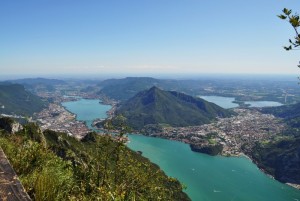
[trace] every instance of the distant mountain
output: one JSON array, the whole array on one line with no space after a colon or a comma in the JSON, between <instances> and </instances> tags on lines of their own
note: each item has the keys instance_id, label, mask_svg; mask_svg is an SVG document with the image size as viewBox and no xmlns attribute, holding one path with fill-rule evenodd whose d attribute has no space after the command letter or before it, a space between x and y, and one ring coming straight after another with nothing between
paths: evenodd
<instances>
[{"instance_id":1,"label":"distant mountain","mask_svg":"<svg viewBox=\"0 0 300 201\"><path fill-rule=\"evenodd\" d=\"M300 128L300 103L295 103L297 104L278 106L280 107L269 107L263 108L260 110L264 113L273 114L273 115L284 119L284 121L292 127L296 127Z\"/></svg>"},{"instance_id":2,"label":"distant mountain","mask_svg":"<svg viewBox=\"0 0 300 201\"><path fill-rule=\"evenodd\" d=\"M209 123L217 117L227 117L232 115L233 113L220 107L213 103L208 102L202 99L193 97L185 94L173 91L165 91L153 86L151 89L140 92L120 106L117 110L115 114L121 114L127 118L127 122L133 129L140 129L149 124L166 124L177 127L199 125Z\"/></svg>"},{"instance_id":3,"label":"distant mountain","mask_svg":"<svg viewBox=\"0 0 300 201\"><path fill-rule=\"evenodd\" d=\"M40 84L47 85L53 85L66 84L66 82L62 80L55 79L39 78L25 78L23 79L12 80L8 82L16 83L24 85L36 85Z\"/></svg>"},{"instance_id":4,"label":"distant mountain","mask_svg":"<svg viewBox=\"0 0 300 201\"><path fill-rule=\"evenodd\" d=\"M224 76L215 76L204 75L197 77L192 77L184 79L157 79L149 77L130 77L119 79L111 79L99 82L94 91L99 91L100 94L115 100L125 101L132 97L137 93L143 90L149 89L150 87L155 86L168 91L175 91L182 92L189 95L194 96L200 95L205 96L209 95L230 97L234 97L239 101L275 101L283 103L291 103L300 102L300 94L299 87L296 80L292 81L275 79L270 77L262 77ZM285 97L282 92L289 88L288 93L292 96Z\"/></svg>"},{"instance_id":5,"label":"distant mountain","mask_svg":"<svg viewBox=\"0 0 300 201\"><path fill-rule=\"evenodd\" d=\"M98 86L102 88L100 93L105 95L113 99L121 101L125 101L131 98L139 92L151 88L152 86L156 86L160 88L166 90L184 92L188 94L198 95L193 92L198 91L199 85L205 86L205 82L201 81L191 80L185 80L157 79L149 77L129 77L121 79L110 79L102 81Z\"/></svg>"},{"instance_id":6,"label":"distant mountain","mask_svg":"<svg viewBox=\"0 0 300 201\"><path fill-rule=\"evenodd\" d=\"M24 86L23 86L19 84L0 83L0 113L8 114L27 115L31 116L34 112L38 112L42 110L42 109L48 104L43 101L37 96L25 90Z\"/></svg>"},{"instance_id":7,"label":"distant mountain","mask_svg":"<svg viewBox=\"0 0 300 201\"><path fill-rule=\"evenodd\" d=\"M47 91L50 92L55 91L55 86L59 85L63 85L67 84L65 81L56 79L38 78L26 78L24 79L10 80L6 81L7 83L20 84L22 85L28 90L35 94L39 91L43 91L43 92Z\"/></svg>"},{"instance_id":8,"label":"distant mountain","mask_svg":"<svg viewBox=\"0 0 300 201\"><path fill-rule=\"evenodd\" d=\"M103 81L100 85L103 87L100 92L111 98L122 101L127 100L132 97L139 92L149 88L153 86L157 86L158 85L160 81L156 79L147 77L127 77L129 78L119 79L111 79Z\"/></svg>"}]
</instances>

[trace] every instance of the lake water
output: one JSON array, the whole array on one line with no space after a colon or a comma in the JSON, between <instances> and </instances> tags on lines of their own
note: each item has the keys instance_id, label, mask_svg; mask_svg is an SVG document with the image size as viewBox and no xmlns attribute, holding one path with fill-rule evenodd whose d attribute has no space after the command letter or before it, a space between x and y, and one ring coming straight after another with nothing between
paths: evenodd
<instances>
[{"instance_id":1,"label":"lake water","mask_svg":"<svg viewBox=\"0 0 300 201\"><path fill-rule=\"evenodd\" d=\"M128 147L134 150L143 152L143 156L147 157L153 162L157 164L165 171L167 175L178 178L183 183L187 186L187 193L193 201L295 201L300 200L300 191L272 179L260 171L251 161L244 157L224 157L218 156L214 157L203 154L192 152L187 144L168 140L137 135L130 135L129 140ZM78 119L90 122L96 118L106 118L106 112L110 106L100 104L98 100L92 100L83 99L73 102L62 103L68 110L76 114Z\"/></svg>"},{"instance_id":2,"label":"lake water","mask_svg":"<svg viewBox=\"0 0 300 201\"><path fill-rule=\"evenodd\" d=\"M250 107L270 107L280 106L284 105L278 102L270 101L247 101L244 103L249 104L250 104Z\"/></svg>"},{"instance_id":3,"label":"lake water","mask_svg":"<svg viewBox=\"0 0 300 201\"><path fill-rule=\"evenodd\" d=\"M197 96L203 99L216 104L226 109L237 107L240 106L237 104L232 102L236 99L232 97L213 96ZM250 104L250 107L269 107L279 106L284 105L278 102L272 101L245 101L245 104Z\"/></svg>"},{"instance_id":4,"label":"lake water","mask_svg":"<svg viewBox=\"0 0 300 201\"><path fill-rule=\"evenodd\" d=\"M91 125L94 120L98 118L106 118L107 116L106 112L112 107L109 105L99 104L99 100L91 99L81 99L77 101L65 102L63 102L62 105L63 106L68 110L73 113L77 115L77 120L84 121L85 121L87 126L92 129Z\"/></svg>"},{"instance_id":5,"label":"lake water","mask_svg":"<svg viewBox=\"0 0 300 201\"><path fill-rule=\"evenodd\" d=\"M232 97L213 96L198 96L201 98L205 100L216 104L226 109L237 107L240 105L237 104L232 102L236 99Z\"/></svg>"}]
</instances>

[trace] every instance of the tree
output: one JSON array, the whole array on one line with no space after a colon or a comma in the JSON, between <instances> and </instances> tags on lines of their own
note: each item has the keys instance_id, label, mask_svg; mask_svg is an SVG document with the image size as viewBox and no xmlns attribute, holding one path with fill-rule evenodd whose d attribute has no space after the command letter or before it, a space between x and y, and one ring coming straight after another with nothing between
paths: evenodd
<instances>
[{"instance_id":1,"label":"tree","mask_svg":"<svg viewBox=\"0 0 300 201\"><path fill-rule=\"evenodd\" d=\"M300 46L300 35L298 31L298 29L300 25L300 19L298 14L296 13L293 14L291 9L284 8L282 11L282 14L278 15L278 16L280 19L288 21L293 28L295 32L295 36L293 40L291 39L289 39L289 43L291 43L287 46L284 46L284 49L288 51L290 50L294 50ZM298 66L299 68L300 66L300 65Z\"/></svg>"}]
</instances>

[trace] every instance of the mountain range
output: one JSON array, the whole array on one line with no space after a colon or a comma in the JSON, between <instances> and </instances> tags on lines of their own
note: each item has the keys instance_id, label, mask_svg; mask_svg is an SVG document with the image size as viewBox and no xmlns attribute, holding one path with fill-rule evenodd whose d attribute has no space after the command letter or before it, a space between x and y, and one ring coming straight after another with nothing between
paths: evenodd
<instances>
[{"instance_id":1,"label":"mountain range","mask_svg":"<svg viewBox=\"0 0 300 201\"><path fill-rule=\"evenodd\" d=\"M131 98L139 92L150 88L153 86L155 86L165 90L174 91L178 91L186 93L192 95L197 95L196 93L198 90L200 85L203 87L208 87L211 85L205 81L195 80L186 80L164 79L159 79L148 77L128 77L121 79L110 79L102 81L98 86L102 88L99 93L116 100L121 101L125 101Z\"/></svg>"}]
</instances>

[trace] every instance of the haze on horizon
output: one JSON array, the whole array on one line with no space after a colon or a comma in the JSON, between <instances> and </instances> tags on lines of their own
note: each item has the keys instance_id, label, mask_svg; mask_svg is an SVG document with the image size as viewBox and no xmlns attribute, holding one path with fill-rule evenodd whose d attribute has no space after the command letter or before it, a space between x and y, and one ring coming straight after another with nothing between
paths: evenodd
<instances>
[{"instance_id":1,"label":"haze on horizon","mask_svg":"<svg viewBox=\"0 0 300 201\"><path fill-rule=\"evenodd\" d=\"M276 17L285 6L299 12L300 2L295 0L269 0L265 1L251 0L240 1L236 0L223 1L219 0L206 1L194 0L156 0L102 1L92 0L88 1L76 0L45 0L41 1L31 0L0 1L0 68L2 76L25 75L52 75L65 74L80 75L113 74L131 75L154 74L185 74L194 75L206 73L211 74L298 74L299 52L295 51L286 52L282 47L288 44L288 39L294 36L293 28Z\"/></svg>"}]
</instances>

